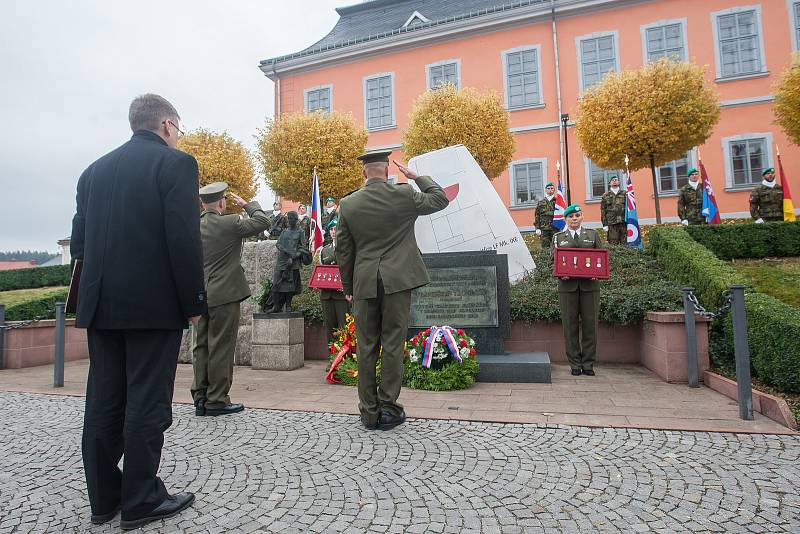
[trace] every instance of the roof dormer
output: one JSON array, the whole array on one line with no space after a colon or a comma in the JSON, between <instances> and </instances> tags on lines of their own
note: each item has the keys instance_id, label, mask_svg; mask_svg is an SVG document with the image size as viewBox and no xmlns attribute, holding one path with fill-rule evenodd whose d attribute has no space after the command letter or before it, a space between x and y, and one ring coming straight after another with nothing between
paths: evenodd
<instances>
[{"instance_id":1,"label":"roof dormer","mask_svg":"<svg viewBox=\"0 0 800 534\"><path fill-rule=\"evenodd\" d=\"M419 12L415 10L408 19L402 27L402 28L406 28L417 24L421 24L430 22L430 20Z\"/></svg>"}]
</instances>

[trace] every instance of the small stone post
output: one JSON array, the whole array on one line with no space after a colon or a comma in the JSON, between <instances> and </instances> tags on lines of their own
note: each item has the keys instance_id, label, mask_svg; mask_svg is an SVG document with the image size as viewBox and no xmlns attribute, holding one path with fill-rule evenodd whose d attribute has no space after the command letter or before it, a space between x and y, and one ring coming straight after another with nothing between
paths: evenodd
<instances>
[{"instance_id":1,"label":"small stone post","mask_svg":"<svg viewBox=\"0 0 800 534\"><path fill-rule=\"evenodd\" d=\"M253 369L266 370L293 370L304 366L304 319L300 312L266 314L260 313L253 314L251 366Z\"/></svg>"}]
</instances>

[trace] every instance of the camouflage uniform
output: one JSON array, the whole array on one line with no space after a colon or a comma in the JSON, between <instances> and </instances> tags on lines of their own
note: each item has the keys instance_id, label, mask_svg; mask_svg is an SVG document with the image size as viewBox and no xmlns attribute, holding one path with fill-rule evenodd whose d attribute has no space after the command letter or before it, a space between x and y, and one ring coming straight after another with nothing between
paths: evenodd
<instances>
[{"instance_id":1,"label":"camouflage uniform","mask_svg":"<svg viewBox=\"0 0 800 534\"><path fill-rule=\"evenodd\" d=\"M677 210L678 216L681 220L687 220L690 225L706 224L706 220L702 213L702 184L698 183L697 189L692 188L688 183L681 187L678 194Z\"/></svg>"},{"instance_id":2,"label":"camouflage uniform","mask_svg":"<svg viewBox=\"0 0 800 534\"><path fill-rule=\"evenodd\" d=\"M751 193L749 201L751 217L755 220L762 219L766 222L773 221L783 221L783 191L781 186L776 184L772 189L762 184L754 188Z\"/></svg>"},{"instance_id":3,"label":"camouflage uniform","mask_svg":"<svg viewBox=\"0 0 800 534\"><path fill-rule=\"evenodd\" d=\"M626 194L621 187L616 194L610 189L601 197L601 216L602 226L608 227L607 240L609 244L627 245L627 224L625 219L626 207Z\"/></svg>"},{"instance_id":4,"label":"camouflage uniform","mask_svg":"<svg viewBox=\"0 0 800 534\"><path fill-rule=\"evenodd\" d=\"M338 207L335 207L329 215L326 208L323 208L321 217L322 227L324 235L324 245L326 246L332 244L332 239L328 227L330 222L338 218Z\"/></svg>"},{"instance_id":5,"label":"camouflage uniform","mask_svg":"<svg viewBox=\"0 0 800 534\"><path fill-rule=\"evenodd\" d=\"M271 212L268 217L269 217L270 226L269 237L270 239L275 240L278 238L283 230L288 227L288 221L285 214L281 213L276 216Z\"/></svg>"},{"instance_id":6,"label":"camouflage uniform","mask_svg":"<svg viewBox=\"0 0 800 534\"><path fill-rule=\"evenodd\" d=\"M555 205L555 196L551 201L545 197L537 203L535 211L535 218L534 223L535 227L541 231L542 248L550 248L552 245L552 238L556 229L551 225L554 217Z\"/></svg>"}]
</instances>

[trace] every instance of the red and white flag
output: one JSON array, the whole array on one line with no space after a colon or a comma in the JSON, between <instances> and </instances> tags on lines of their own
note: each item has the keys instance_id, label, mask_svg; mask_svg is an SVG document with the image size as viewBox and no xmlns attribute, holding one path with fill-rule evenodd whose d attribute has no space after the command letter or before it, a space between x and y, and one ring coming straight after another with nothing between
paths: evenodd
<instances>
[{"instance_id":1,"label":"red and white flag","mask_svg":"<svg viewBox=\"0 0 800 534\"><path fill-rule=\"evenodd\" d=\"M318 181L316 167L314 167L313 176L311 212L311 228L309 244L309 248L313 254L322 247L324 240L322 222L321 206Z\"/></svg>"}]
</instances>

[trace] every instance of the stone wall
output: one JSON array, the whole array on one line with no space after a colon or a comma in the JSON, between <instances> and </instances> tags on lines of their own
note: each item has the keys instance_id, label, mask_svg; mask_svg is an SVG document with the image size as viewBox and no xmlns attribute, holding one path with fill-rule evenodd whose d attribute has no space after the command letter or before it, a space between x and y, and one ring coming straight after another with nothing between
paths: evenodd
<instances>
[{"instance_id":1,"label":"stone wall","mask_svg":"<svg viewBox=\"0 0 800 534\"><path fill-rule=\"evenodd\" d=\"M251 293L255 295L260 292L262 280L272 278L277 256L277 251L275 247L275 241L260 241L258 242L245 242L242 254L242 263L247 281L250 286ZM248 298L241 303L240 321L237 344L234 359L236 365L251 365L251 348L252 318L254 306L252 299ZM191 349L191 329L184 333L179 358L180 363L188 363L192 362Z\"/></svg>"}]
</instances>

